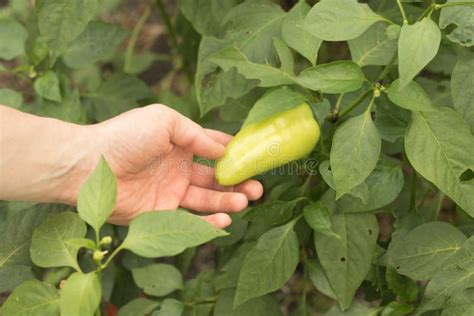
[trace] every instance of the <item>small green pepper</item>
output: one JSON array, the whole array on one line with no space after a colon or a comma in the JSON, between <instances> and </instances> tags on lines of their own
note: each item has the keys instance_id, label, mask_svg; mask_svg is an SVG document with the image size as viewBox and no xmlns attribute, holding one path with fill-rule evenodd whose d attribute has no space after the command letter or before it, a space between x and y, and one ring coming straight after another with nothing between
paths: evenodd
<instances>
[{"instance_id":1,"label":"small green pepper","mask_svg":"<svg viewBox=\"0 0 474 316\"><path fill-rule=\"evenodd\" d=\"M300 159L309 154L317 143L320 137L320 128L313 116L311 109L306 102L291 109L283 111L263 120L243 127L229 144L223 157L216 162L216 178L219 184L226 186L235 185L258 174L283 165L289 162Z\"/></svg>"}]
</instances>

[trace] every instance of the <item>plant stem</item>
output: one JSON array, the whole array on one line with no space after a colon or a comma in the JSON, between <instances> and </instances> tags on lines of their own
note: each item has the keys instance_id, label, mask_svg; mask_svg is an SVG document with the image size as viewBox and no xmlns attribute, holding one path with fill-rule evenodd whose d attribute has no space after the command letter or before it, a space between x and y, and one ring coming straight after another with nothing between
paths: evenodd
<instances>
[{"instance_id":1,"label":"plant stem","mask_svg":"<svg viewBox=\"0 0 474 316\"><path fill-rule=\"evenodd\" d=\"M435 8L435 4L430 5L418 18L417 21L418 22L420 21L427 16L430 16Z\"/></svg>"},{"instance_id":2,"label":"plant stem","mask_svg":"<svg viewBox=\"0 0 474 316\"><path fill-rule=\"evenodd\" d=\"M113 259L123 248L122 249L123 244L120 245L120 246L115 249L107 259L105 263L101 265L100 270L102 270L106 268L110 263Z\"/></svg>"},{"instance_id":3,"label":"plant stem","mask_svg":"<svg viewBox=\"0 0 474 316\"><path fill-rule=\"evenodd\" d=\"M344 93L341 93L336 103L334 113L336 116L339 112L340 107L343 97L344 97Z\"/></svg>"},{"instance_id":4,"label":"plant stem","mask_svg":"<svg viewBox=\"0 0 474 316\"><path fill-rule=\"evenodd\" d=\"M185 303L185 305L191 307L201 304L215 303L217 301L217 297L213 297L204 300L193 302Z\"/></svg>"},{"instance_id":5,"label":"plant stem","mask_svg":"<svg viewBox=\"0 0 474 316\"><path fill-rule=\"evenodd\" d=\"M403 19L403 24L408 23L408 20L404 9L402 4L400 0L397 0L397 4L402 15Z\"/></svg>"},{"instance_id":6,"label":"plant stem","mask_svg":"<svg viewBox=\"0 0 474 316\"><path fill-rule=\"evenodd\" d=\"M304 271L303 278L303 289L301 306L303 306L304 316L306 316L307 295L308 287L308 273L305 267L303 270Z\"/></svg>"},{"instance_id":7,"label":"plant stem","mask_svg":"<svg viewBox=\"0 0 474 316\"><path fill-rule=\"evenodd\" d=\"M144 24L148 18L150 14L150 8L146 6L145 10L141 16L137 23L134 27L129 41L126 49L124 65L124 72L129 73L131 70L132 63L134 51L138 36Z\"/></svg>"},{"instance_id":8,"label":"plant stem","mask_svg":"<svg viewBox=\"0 0 474 316\"><path fill-rule=\"evenodd\" d=\"M325 155L329 154L327 152L327 151L326 147L324 143L325 138L324 137L322 133L320 136L321 140L320 142L321 152Z\"/></svg>"},{"instance_id":9,"label":"plant stem","mask_svg":"<svg viewBox=\"0 0 474 316\"><path fill-rule=\"evenodd\" d=\"M410 199L410 210L416 211L416 200L417 182L417 175L415 170L413 168L412 183L411 181Z\"/></svg>"},{"instance_id":10,"label":"plant stem","mask_svg":"<svg viewBox=\"0 0 474 316\"><path fill-rule=\"evenodd\" d=\"M470 2L449 2L451 3L437 4L436 4L433 6L434 10L438 10L443 8L457 6L474 6L474 3Z\"/></svg>"},{"instance_id":11,"label":"plant stem","mask_svg":"<svg viewBox=\"0 0 474 316\"><path fill-rule=\"evenodd\" d=\"M445 198L445 194L444 193L440 191L439 193L438 202L435 214L434 220L437 220L439 216L439 214L442 208L444 199Z\"/></svg>"},{"instance_id":12,"label":"plant stem","mask_svg":"<svg viewBox=\"0 0 474 316\"><path fill-rule=\"evenodd\" d=\"M97 251L100 247L100 240L99 231L96 231L95 229L96 244L96 249Z\"/></svg>"},{"instance_id":13,"label":"plant stem","mask_svg":"<svg viewBox=\"0 0 474 316\"><path fill-rule=\"evenodd\" d=\"M383 81L389 73L392 67L395 63L397 59L399 53L395 52L392 57L391 59L382 72L379 76L376 81L379 82Z\"/></svg>"},{"instance_id":14,"label":"plant stem","mask_svg":"<svg viewBox=\"0 0 474 316\"><path fill-rule=\"evenodd\" d=\"M156 2L160 15L163 19L169 35L173 48L177 50L178 48L178 43L176 34L171 22L171 20L166 10L162 1L163 0L156 0Z\"/></svg>"},{"instance_id":15,"label":"plant stem","mask_svg":"<svg viewBox=\"0 0 474 316\"><path fill-rule=\"evenodd\" d=\"M362 94L348 106L341 111L338 117L339 118L343 117L344 116L351 111L366 99L366 97L374 90L371 88L367 90Z\"/></svg>"},{"instance_id":16,"label":"plant stem","mask_svg":"<svg viewBox=\"0 0 474 316\"><path fill-rule=\"evenodd\" d=\"M160 14L165 24L170 39L171 45L175 55L179 55L179 45L176 33L171 21L170 17L167 12L162 1L163 0L156 0L156 4L158 8ZM189 81L189 82L193 82L193 75L190 69L185 57L181 55L182 63L182 67Z\"/></svg>"},{"instance_id":17,"label":"plant stem","mask_svg":"<svg viewBox=\"0 0 474 316\"><path fill-rule=\"evenodd\" d=\"M368 114L370 115L371 110L373 106L375 98L376 98L375 93L374 93L370 101L369 105L366 110L366 112L370 113Z\"/></svg>"}]
</instances>

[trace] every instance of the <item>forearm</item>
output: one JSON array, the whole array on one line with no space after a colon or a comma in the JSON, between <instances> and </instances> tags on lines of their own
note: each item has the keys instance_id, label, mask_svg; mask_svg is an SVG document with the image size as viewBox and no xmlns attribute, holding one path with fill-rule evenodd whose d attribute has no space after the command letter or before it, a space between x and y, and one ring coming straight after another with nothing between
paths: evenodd
<instances>
[{"instance_id":1,"label":"forearm","mask_svg":"<svg viewBox=\"0 0 474 316\"><path fill-rule=\"evenodd\" d=\"M55 119L39 117L17 111L13 109L0 105L0 200L24 200L40 202L54 202L74 204L79 188L94 167L99 158L99 152L100 143L93 126L81 126L60 121Z\"/></svg>"}]
</instances>

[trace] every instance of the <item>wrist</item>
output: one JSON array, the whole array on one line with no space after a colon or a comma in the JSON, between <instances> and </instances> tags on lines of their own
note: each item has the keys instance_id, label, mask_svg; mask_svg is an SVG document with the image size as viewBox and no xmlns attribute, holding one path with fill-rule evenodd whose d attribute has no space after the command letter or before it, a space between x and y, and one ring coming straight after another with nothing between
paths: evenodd
<instances>
[{"instance_id":1,"label":"wrist","mask_svg":"<svg viewBox=\"0 0 474 316\"><path fill-rule=\"evenodd\" d=\"M71 140L67 146L69 153L64 161L66 162L61 166L63 176L57 189L58 195L56 199L57 202L72 205L76 205L79 191L84 183L93 171L99 161L101 155L102 141L102 137L97 124L85 126L77 125L71 125Z\"/></svg>"}]
</instances>

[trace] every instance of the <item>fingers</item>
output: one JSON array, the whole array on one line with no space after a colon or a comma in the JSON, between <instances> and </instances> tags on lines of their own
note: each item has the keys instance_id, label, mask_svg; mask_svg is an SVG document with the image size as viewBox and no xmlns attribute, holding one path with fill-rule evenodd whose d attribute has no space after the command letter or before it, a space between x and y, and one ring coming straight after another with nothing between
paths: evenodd
<instances>
[{"instance_id":1,"label":"fingers","mask_svg":"<svg viewBox=\"0 0 474 316\"><path fill-rule=\"evenodd\" d=\"M249 200L251 201L255 201L261 198L263 194L263 186L260 182L256 180L251 179L246 181L242 183L235 186L234 191L236 192L240 192L246 195Z\"/></svg>"},{"instance_id":2,"label":"fingers","mask_svg":"<svg viewBox=\"0 0 474 316\"><path fill-rule=\"evenodd\" d=\"M235 192L223 192L200 188L194 185L190 185L180 204L182 207L191 209L202 212L208 212L212 213L219 212L238 212L246 208L248 204L248 199L243 193Z\"/></svg>"},{"instance_id":3,"label":"fingers","mask_svg":"<svg viewBox=\"0 0 474 316\"><path fill-rule=\"evenodd\" d=\"M259 199L263 194L263 188L262 184L258 181L254 180L248 180L236 186L222 186L217 183L215 177L215 172L214 168L201 164L197 163L193 163L192 170L191 184L199 187L213 190L217 191L230 192L239 192L245 194L248 199L253 201Z\"/></svg>"},{"instance_id":4,"label":"fingers","mask_svg":"<svg viewBox=\"0 0 474 316\"><path fill-rule=\"evenodd\" d=\"M170 138L171 142L199 156L210 159L218 159L225 153L225 146L207 133L206 130L199 125L188 118L177 113L176 113L170 132ZM213 133L215 136L217 133ZM219 137L223 137L221 134Z\"/></svg>"},{"instance_id":5,"label":"fingers","mask_svg":"<svg viewBox=\"0 0 474 316\"><path fill-rule=\"evenodd\" d=\"M230 225L232 221L229 215L222 213L212 214L214 215L203 216L204 220L218 228L222 229Z\"/></svg>"},{"instance_id":6,"label":"fingers","mask_svg":"<svg viewBox=\"0 0 474 316\"><path fill-rule=\"evenodd\" d=\"M225 146L232 140L233 136L223 132L217 130L209 129L205 129L206 133L210 136L216 141L220 143Z\"/></svg>"}]
</instances>

